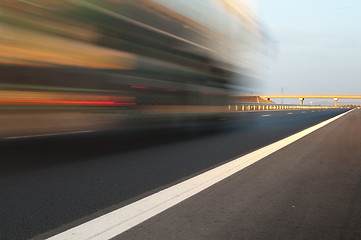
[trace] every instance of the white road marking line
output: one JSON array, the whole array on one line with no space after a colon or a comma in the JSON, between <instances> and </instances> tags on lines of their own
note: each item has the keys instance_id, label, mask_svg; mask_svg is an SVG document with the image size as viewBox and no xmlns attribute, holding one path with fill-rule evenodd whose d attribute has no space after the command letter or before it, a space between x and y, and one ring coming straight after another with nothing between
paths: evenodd
<instances>
[{"instance_id":1,"label":"white road marking line","mask_svg":"<svg viewBox=\"0 0 361 240\"><path fill-rule=\"evenodd\" d=\"M5 137L5 139L19 139L28 138L39 137L54 136L67 135L74 134L87 133L94 132L94 130L87 130L85 131L76 131L72 132L56 133L47 134L35 135L18 136L9 137Z\"/></svg>"},{"instance_id":2,"label":"white road marking line","mask_svg":"<svg viewBox=\"0 0 361 240\"><path fill-rule=\"evenodd\" d=\"M286 113L290 115L294 113L289 112L291 113Z\"/></svg>"},{"instance_id":3,"label":"white road marking line","mask_svg":"<svg viewBox=\"0 0 361 240\"><path fill-rule=\"evenodd\" d=\"M274 143L220 166L180 183L133 203L92 220L47 239L49 240L108 240L128 230L152 217L181 202L236 173L245 168L294 142L332 122L352 111L351 110L316 125L277 142Z\"/></svg>"},{"instance_id":4,"label":"white road marking line","mask_svg":"<svg viewBox=\"0 0 361 240\"><path fill-rule=\"evenodd\" d=\"M268 117L272 115L270 115L262 115L262 117Z\"/></svg>"}]
</instances>

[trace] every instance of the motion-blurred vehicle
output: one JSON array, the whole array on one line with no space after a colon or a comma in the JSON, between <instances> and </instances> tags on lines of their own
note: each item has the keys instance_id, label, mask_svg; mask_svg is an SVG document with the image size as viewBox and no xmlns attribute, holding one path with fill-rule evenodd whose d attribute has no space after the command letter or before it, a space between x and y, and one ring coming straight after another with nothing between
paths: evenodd
<instances>
[{"instance_id":1,"label":"motion-blurred vehicle","mask_svg":"<svg viewBox=\"0 0 361 240\"><path fill-rule=\"evenodd\" d=\"M175 126L190 122L199 122L227 118L229 98L235 91L240 91L245 80L251 77L255 64L249 56L258 51L262 41L262 32L255 16L244 1L238 0L83 0L1 0L0 5L0 138L13 138L36 135L150 127L158 125Z\"/></svg>"}]
</instances>

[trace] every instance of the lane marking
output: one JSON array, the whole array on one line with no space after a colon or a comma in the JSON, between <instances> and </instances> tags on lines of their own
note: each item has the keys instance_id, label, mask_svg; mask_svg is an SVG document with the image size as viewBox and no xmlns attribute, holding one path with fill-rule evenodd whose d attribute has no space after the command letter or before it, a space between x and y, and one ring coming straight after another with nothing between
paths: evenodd
<instances>
[{"instance_id":1,"label":"lane marking","mask_svg":"<svg viewBox=\"0 0 361 240\"><path fill-rule=\"evenodd\" d=\"M30 135L20 136L6 137L3 139L20 139L40 137L52 136L56 136L67 135L74 134L87 133L94 132L94 130L87 130L85 131L76 131L72 132L56 133L47 134L35 135Z\"/></svg>"},{"instance_id":2,"label":"lane marking","mask_svg":"<svg viewBox=\"0 0 361 240\"><path fill-rule=\"evenodd\" d=\"M294 113L289 112L291 113L286 113L290 115Z\"/></svg>"},{"instance_id":3,"label":"lane marking","mask_svg":"<svg viewBox=\"0 0 361 240\"><path fill-rule=\"evenodd\" d=\"M268 117L272 115L270 115L262 115L262 117Z\"/></svg>"},{"instance_id":4,"label":"lane marking","mask_svg":"<svg viewBox=\"0 0 361 240\"><path fill-rule=\"evenodd\" d=\"M293 135L248 154L180 183L116 210L75 227L47 239L49 240L108 240L128 230L154 216L204 190L260 160L317 130L354 110L351 110L316 125Z\"/></svg>"}]
</instances>

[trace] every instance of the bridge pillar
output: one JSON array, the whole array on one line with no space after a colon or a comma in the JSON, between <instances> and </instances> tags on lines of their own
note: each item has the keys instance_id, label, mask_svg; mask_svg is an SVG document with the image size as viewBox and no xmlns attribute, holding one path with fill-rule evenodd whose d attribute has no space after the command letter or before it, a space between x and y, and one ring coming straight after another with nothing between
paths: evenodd
<instances>
[{"instance_id":1,"label":"bridge pillar","mask_svg":"<svg viewBox=\"0 0 361 240\"><path fill-rule=\"evenodd\" d=\"M303 105L304 98L299 98L300 102L300 105Z\"/></svg>"},{"instance_id":2,"label":"bridge pillar","mask_svg":"<svg viewBox=\"0 0 361 240\"><path fill-rule=\"evenodd\" d=\"M335 103L335 107L339 106L338 105L337 100L338 102L338 98L334 98Z\"/></svg>"}]
</instances>

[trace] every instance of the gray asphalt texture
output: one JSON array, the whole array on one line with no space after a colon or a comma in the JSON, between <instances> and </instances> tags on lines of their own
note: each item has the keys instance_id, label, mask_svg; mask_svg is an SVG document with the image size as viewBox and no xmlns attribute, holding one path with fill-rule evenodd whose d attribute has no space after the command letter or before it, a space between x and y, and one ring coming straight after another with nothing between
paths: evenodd
<instances>
[{"instance_id":1,"label":"gray asphalt texture","mask_svg":"<svg viewBox=\"0 0 361 240\"><path fill-rule=\"evenodd\" d=\"M1 143L0 198L0 239L28 239L34 237L40 238L47 237L132 202L240 156L281 139L339 114L347 110L279 111L241 113L240 119L227 122L232 128L226 131L187 132L181 131L153 131L130 134L109 134L96 136L34 139L7 143ZM296 207L288 211L297 209L298 202L293 203L293 195L286 190L292 189L297 190L303 175L299 172L300 177L293 180L287 168L281 171L290 175L288 181L283 182L277 176L281 174L275 165L269 164L269 170L249 172L256 167L249 168L244 175L248 176L248 182L253 181L257 186L242 188L242 182L236 187L228 187L235 195L229 195L226 187L218 187L229 200L214 199L209 205L187 207L180 212L201 212L202 210L217 209L217 204L223 203L223 212L235 212L235 215L217 217L217 211L205 211L206 215L193 219L191 215L184 216L190 221L185 226L200 224L198 229L193 229L186 234L178 229L178 234L159 230L160 235L149 235L147 231L138 235L130 235L129 239L187 239L205 239L204 229L214 229L209 234L214 235L214 239L242 239L243 229L252 229L240 221L236 230L230 227L241 219L245 220L255 227L258 222L270 221L265 233L281 220L272 218L273 211L284 211L282 202L273 210L262 205L261 201L268 203L269 199L264 198L264 194L275 196L284 194ZM260 183L260 179L267 180L266 172L280 181L278 186L268 189ZM230 202L238 194L246 197L235 205L227 207L226 202ZM251 211L252 207L251 203L255 204L258 198L259 202L253 212L243 213L245 207ZM345 152L345 157L351 152L350 145L343 146L350 151ZM231 220L231 225L225 226L224 218ZM208 225L203 219L214 220L213 224ZM322 154L323 150L313 149L314 153ZM162 214L151 220L161 223L158 219ZM317 191L311 185L309 191ZM291 229L284 225L284 231ZM138 234L136 230L128 234ZM264 114L272 114L268 117L263 117ZM225 231L219 230L222 224ZM292 160L291 165L298 164ZM249 239L266 239L249 237ZM190 200L181 204L189 204ZM291 157L296 154L291 151ZM329 139L318 140L324 142ZM234 177L226 181L233 181ZM167 224L170 231L172 227ZM296 185L291 185L294 180ZM309 199L308 204L313 204ZM265 213L260 211L265 208ZM274 199L275 204L279 201Z\"/></svg>"},{"instance_id":2,"label":"gray asphalt texture","mask_svg":"<svg viewBox=\"0 0 361 240\"><path fill-rule=\"evenodd\" d=\"M164 212L119 236L115 239L218 239L263 239L272 240L281 239L354 240L361 239L361 110L352 112L340 119L290 145L197 195Z\"/></svg>"}]
</instances>

